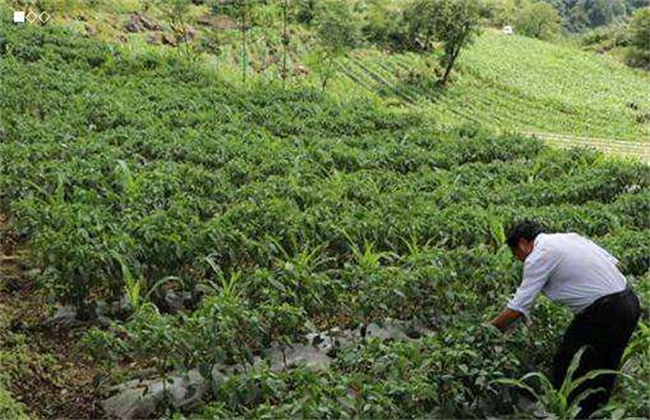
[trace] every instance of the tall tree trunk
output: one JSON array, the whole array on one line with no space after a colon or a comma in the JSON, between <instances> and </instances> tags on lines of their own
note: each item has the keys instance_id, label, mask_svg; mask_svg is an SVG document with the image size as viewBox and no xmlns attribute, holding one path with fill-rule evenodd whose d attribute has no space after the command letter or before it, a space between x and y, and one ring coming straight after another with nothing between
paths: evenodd
<instances>
[{"instance_id":1,"label":"tall tree trunk","mask_svg":"<svg viewBox=\"0 0 650 420\"><path fill-rule=\"evenodd\" d=\"M283 34L282 38L283 50L283 58L281 75L282 79L282 84L284 90L286 86L287 72L287 66L288 46L289 42L288 27L288 14L289 0L284 0L283 17Z\"/></svg>"},{"instance_id":2,"label":"tall tree trunk","mask_svg":"<svg viewBox=\"0 0 650 420\"><path fill-rule=\"evenodd\" d=\"M464 40L468 33L467 29L461 37L458 43L452 47L451 53L445 57L446 65L445 72L442 78L439 83L443 88L447 84L450 73L457 58L461 50L464 43Z\"/></svg>"},{"instance_id":3,"label":"tall tree trunk","mask_svg":"<svg viewBox=\"0 0 650 420\"><path fill-rule=\"evenodd\" d=\"M242 19L242 49L241 53L242 69L242 81L245 85L246 79L247 56L246 53L246 45L247 41L246 36L246 30L247 32L246 24L245 15Z\"/></svg>"}]
</instances>

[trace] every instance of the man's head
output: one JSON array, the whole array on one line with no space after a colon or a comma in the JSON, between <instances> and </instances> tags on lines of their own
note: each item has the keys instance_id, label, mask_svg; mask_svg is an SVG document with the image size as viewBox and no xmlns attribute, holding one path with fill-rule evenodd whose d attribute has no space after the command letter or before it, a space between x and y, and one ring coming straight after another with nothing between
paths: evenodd
<instances>
[{"instance_id":1,"label":"man's head","mask_svg":"<svg viewBox=\"0 0 650 420\"><path fill-rule=\"evenodd\" d=\"M523 220L516 223L510 230L507 237L507 243L511 250L518 260L524 261L528 255L533 251L534 241L538 234L545 232L544 228L538 223L532 220Z\"/></svg>"}]
</instances>

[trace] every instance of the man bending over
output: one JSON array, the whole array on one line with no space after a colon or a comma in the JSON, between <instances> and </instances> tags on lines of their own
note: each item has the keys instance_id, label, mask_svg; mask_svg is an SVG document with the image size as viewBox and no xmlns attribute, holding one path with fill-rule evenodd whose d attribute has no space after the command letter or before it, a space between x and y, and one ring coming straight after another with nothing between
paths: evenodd
<instances>
[{"instance_id":1,"label":"man bending over","mask_svg":"<svg viewBox=\"0 0 650 420\"><path fill-rule=\"evenodd\" d=\"M593 242L575 233L545 233L540 224L526 220L516 224L508 234L507 243L517 259L524 262L522 281L513 298L507 303L506 307L491 323L502 331L506 330L516 321L522 317L528 318L536 298L540 292L553 301L566 305L575 315L555 356L552 379L556 390L560 388L574 354L583 346L587 346L579 367L574 374L575 379L594 369L618 369L621 358L640 316L640 304L634 292L628 288L626 279L617 268L618 260ZM586 382L569 398L572 399L587 389L605 389L591 395L580 403L580 417L586 418L608 401L614 385L615 375L606 374Z\"/></svg>"}]
</instances>

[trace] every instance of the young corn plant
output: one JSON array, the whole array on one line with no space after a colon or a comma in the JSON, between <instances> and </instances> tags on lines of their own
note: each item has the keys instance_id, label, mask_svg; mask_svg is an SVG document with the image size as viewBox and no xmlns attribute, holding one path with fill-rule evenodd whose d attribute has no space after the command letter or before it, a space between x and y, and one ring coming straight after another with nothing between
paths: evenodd
<instances>
[{"instance_id":1,"label":"young corn plant","mask_svg":"<svg viewBox=\"0 0 650 420\"><path fill-rule=\"evenodd\" d=\"M638 323L638 330L624 352L621 360L620 367L622 368L631 359L637 356L640 357L648 357L645 355L650 355L650 325L643 321Z\"/></svg>"},{"instance_id":2,"label":"young corn plant","mask_svg":"<svg viewBox=\"0 0 650 420\"><path fill-rule=\"evenodd\" d=\"M139 190L139 185L136 180L132 172L128 166L127 162L123 160L118 160L114 171L122 186L125 192L129 194L136 194Z\"/></svg>"},{"instance_id":3,"label":"young corn plant","mask_svg":"<svg viewBox=\"0 0 650 420\"><path fill-rule=\"evenodd\" d=\"M408 238L400 236L399 239L401 240L408 252L407 254L402 257L403 261L408 264L416 264L422 261L426 258L426 252L432 241L432 237L423 244L425 245L420 245L418 240L417 233L411 231Z\"/></svg>"},{"instance_id":4,"label":"young corn plant","mask_svg":"<svg viewBox=\"0 0 650 420\"><path fill-rule=\"evenodd\" d=\"M495 252L505 245L506 241L506 237L504 225L501 219L497 217L490 217L488 221L488 229L490 241L493 248Z\"/></svg>"},{"instance_id":5,"label":"young corn plant","mask_svg":"<svg viewBox=\"0 0 650 420\"><path fill-rule=\"evenodd\" d=\"M227 299L234 301L242 299L246 291L247 281L243 276L241 271L233 271L227 276L209 255L204 259L217 277L217 283L211 280L207 280L208 285L218 294Z\"/></svg>"},{"instance_id":6,"label":"young corn plant","mask_svg":"<svg viewBox=\"0 0 650 420\"><path fill-rule=\"evenodd\" d=\"M327 248L328 243L323 243L310 250L309 244L300 246L295 236L290 237L291 247L294 251L293 253L283 247L277 239L267 236L267 240L272 243L275 247L282 254L282 258L273 258L274 263L278 266L292 269L299 272L310 273L317 271L318 268L334 260L336 258L324 256L322 250Z\"/></svg>"},{"instance_id":7,"label":"young corn plant","mask_svg":"<svg viewBox=\"0 0 650 420\"><path fill-rule=\"evenodd\" d=\"M362 248L353 243L349 243L356 262L364 271L371 271L376 269L380 266L382 261L389 260L397 256L394 253L386 251L376 251L374 243L364 240L364 244Z\"/></svg>"},{"instance_id":8,"label":"young corn plant","mask_svg":"<svg viewBox=\"0 0 650 420\"><path fill-rule=\"evenodd\" d=\"M603 392L603 388L592 389L588 389L573 398L569 398L581 385L588 381L605 374L613 374L628 377L630 376L616 370L602 369L593 370L578 378L573 378L573 374L577 370L586 347L582 347L574 356L566 374L564 381L559 389L555 389L551 381L547 376L540 372L531 372L518 379L501 378L492 382L516 386L529 392L538 402L541 406L540 408L548 413L555 415L559 419L564 419L568 420L578 418L581 410L580 403L591 395L599 392ZM526 382L532 378L537 378L541 387L542 393L538 392Z\"/></svg>"},{"instance_id":9,"label":"young corn plant","mask_svg":"<svg viewBox=\"0 0 650 420\"><path fill-rule=\"evenodd\" d=\"M135 313L138 312L144 300L143 297L144 279L138 278L133 274L124 260L121 256L117 255L116 258L120 265L124 282L124 289L129 302Z\"/></svg>"}]
</instances>

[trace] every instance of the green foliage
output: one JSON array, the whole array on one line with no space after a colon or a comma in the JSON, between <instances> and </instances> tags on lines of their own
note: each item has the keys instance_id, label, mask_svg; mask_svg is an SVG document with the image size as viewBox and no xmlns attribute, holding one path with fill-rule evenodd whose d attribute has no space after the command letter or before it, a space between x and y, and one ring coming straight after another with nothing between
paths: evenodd
<instances>
[{"instance_id":1,"label":"green foliage","mask_svg":"<svg viewBox=\"0 0 650 420\"><path fill-rule=\"evenodd\" d=\"M27 412L27 407L22 403L16 400L12 394L10 387L11 383L22 377L28 377L31 373L30 369L28 365L30 358L25 336L21 334L14 334L9 331L9 323L4 314L0 314L0 339L2 343L2 348L0 348L0 414L1 418L21 419L19 420L28 419ZM38 360L39 364L43 360Z\"/></svg>"},{"instance_id":2,"label":"green foliage","mask_svg":"<svg viewBox=\"0 0 650 420\"><path fill-rule=\"evenodd\" d=\"M339 0L326 0L316 3L314 21L318 39L318 45L309 56L307 60L311 67L318 73L321 80L321 91L325 90L328 82L334 74L336 61L357 45L361 38L360 22L348 2Z\"/></svg>"},{"instance_id":3,"label":"green foliage","mask_svg":"<svg viewBox=\"0 0 650 420\"><path fill-rule=\"evenodd\" d=\"M573 48L562 47L526 37L493 35L485 33L461 58L459 65L475 79L471 82L466 79L460 82L465 88L459 88L453 99L446 101L446 106L460 107L464 96L469 97L468 104L470 108L467 112L479 122L512 127L524 123L529 131L544 131L596 137L628 139L638 141L645 138L648 124L636 119L650 107L647 96L641 95L648 83L647 76L631 73L627 67L607 57L594 57L593 53L577 52ZM581 74L580 83L576 84L570 74ZM635 111L629 107L630 102L635 104L640 111ZM518 112L514 112L512 100L517 103ZM592 95L597 91L599 96ZM443 113L437 109L437 114Z\"/></svg>"},{"instance_id":4,"label":"green foliage","mask_svg":"<svg viewBox=\"0 0 650 420\"><path fill-rule=\"evenodd\" d=\"M189 60L196 60L198 57L197 52L193 44L190 43L190 30L188 22L189 18L188 15L190 8L191 0L155 0L155 6L160 9L163 14L170 24L172 30L180 44L179 51ZM149 7L148 3L145 7Z\"/></svg>"},{"instance_id":5,"label":"green foliage","mask_svg":"<svg viewBox=\"0 0 650 420\"><path fill-rule=\"evenodd\" d=\"M647 6L647 0L541 0L541 2L551 5L555 8L564 21L564 26L569 30L573 32L581 32L590 28L594 28L611 24L624 19L631 14L636 9Z\"/></svg>"},{"instance_id":6,"label":"green foliage","mask_svg":"<svg viewBox=\"0 0 650 420\"><path fill-rule=\"evenodd\" d=\"M462 49L471 43L479 30L479 17L480 5L474 0L464 0L452 1L446 0L421 0L413 3L405 12L410 29L411 37L424 37L423 41L419 41L424 50L428 49L431 41L443 42L444 54L441 58L441 64L445 69L444 73L440 80L442 86L446 85L452 68Z\"/></svg>"},{"instance_id":7,"label":"green foliage","mask_svg":"<svg viewBox=\"0 0 650 420\"><path fill-rule=\"evenodd\" d=\"M574 378L574 373L578 368L581 358L585 351L584 346L575 354L568 369L564 380L559 389L555 389L550 379L542 373L538 372L532 372L525 375L520 380L508 379L498 379L494 382L517 386L525 390L533 396L540 404L540 408L547 412L556 416L561 419L572 419L579 418L581 409L580 404L584 399L593 394L602 391L599 389L588 389L577 395L574 394L585 382L606 374L614 374L622 376L628 376L621 372L613 370L603 369L593 370L578 378ZM537 391L525 382L531 379L537 379L541 388L541 392Z\"/></svg>"},{"instance_id":8,"label":"green foliage","mask_svg":"<svg viewBox=\"0 0 650 420\"><path fill-rule=\"evenodd\" d=\"M650 71L650 7L646 7L635 12L629 24L630 42L631 46L627 58L629 64L635 67L639 67Z\"/></svg>"},{"instance_id":9,"label":"green foliage","mask_svg":"<svg viewBox=\"0 0 650 420\"><path fill-rule=\"evenodd\" d=\"M26 410L23 404L15 401L12 397L11 393L2 386L0 386L0 415L4 418L8 418L20 420L29 418L26 413Z\"/></svg>"},{"instance_id":10,"label":"green foliage","mask_svg":"<svg viewBox=\"0 0 650 420\"><path fill-rule=\"evenodd\" d=\"M403 50L407 48L407 35L404 29L405 26L403 8L405 4L399 4L396 6L394 1L390 0L370 0L365 2L365 8L363 11L363 23L361 29L362 35L364 39L374 45L387 48L398 51Z\"/></svg>"},{"instance_id":11,"label":"green foliage","mask_svg":"<svg viewBox=\"0 0 650 420\"><path fill-rule=\"evenodd\" d=\"M586 49L599 52L603 52L612 50L616 48L621 48L629 46L630 42L630 38L627 25L621 23L597 28L585 33L581 39L581 43Z\"/></svg>"},{"instance_id":12,"label":"green foliage","mask_svg":"<svg viewBox=\"0 0 650 420\"><path fill-rule=\"evenodd\" d=\"M609 161L593 151L556 151L521 135L498 135L471 125L441 131L425 113L388 110L373 100L335 100L315 89L254 85L237 89L212 73L194 67L175 56L139 55L76 37L58 28L23 29L0 27L0 64L4 82L0 86L0 156L13 164L0 166L0 191L14 217L16 233L29 240L37 265L45 270L39 280L60 301L90 308L96 299L117 300L126 291L137 310L128 321L88 333L87 341L97 356L120 362L127 357L149 360L163 374L176 367L242 363L246 369L217 387L221 402L205 410L221 416L391 417L464 417L511 414L511 398L497 393L490 381L504 377L518 377L549 358L549 346L567 315L547 305L536 308L534 327L504 338L478 328L482 314L498 310L516 285L521 267L503 246L503 226L519 216L537 216L555 230L574 230L591 236L620 259L623 272L644 278L648 270L647 165ZM420 322L436 334L402 342L370 341L344 349L331 370L317 374L301 368L279 374L251 362L273 343L292 343L311 328L343 327L386 317ZM212 282L194 313L163 314L147 297L172 278L185 293ZM496 64L478 75L485 87L504 82ZM515 37L504 48L528 49L539 41ZM612 76L626 95L638 89L635 83ZM538 86L550 103L557 103L557 87ZM589 86L607 90L602 78ZM621 127L611 106L611 125ZM546 78L562 87L560 75ZM533 88L517 85L526 95ZM478 57L492 64L495 57Z\"/></svg>"},{"instance_id":13,"label":"green foliage","mask_svg":"<svg viewBox=\"0 0 650 420\"><path fill-rule=\"evenodd\" d=\"M218 403L210 404L200 416L225 416L278 417L303 415L309 418L338 417L361 417L366 418L435 416L444 418L478 416L494 408L488 401L498 391L490 384L494 378L501 378L516 369L517 364L506 347L506 339L496 332L473 327L468 330L453 330L443 336L436 335L424 338L420 341L383 343L375 338L344 349L330 372L311 372L304 366L277 374L272 373L263 363L243 374L232 378L220 385L216 392ZM510 395L500 395L504 407L510 403Z\"/></svg>"},{"instance_id":14,"label":"green foliage","mask_svg":"<svg viewBox=\"0 0 650 420\"><path fill-rule=\"evenodd\" d=\"M122 258L117 258L121 267L124 282L125 286L124 286L126 295L133 310L137 312L140 308L142 303L142 297L143 293L144 281L142 278L136 278L126 264Z\"/></svg>"},{"instance_id":15,"label":"green foliage","mask_svg":"<svg viewBox=\"0 0 650 420\"><path fill-rule=\"evenodd\" d=\"M524 35L542 39L550 39L559 34L562 22L560 15L554 7L549 4L538 1L531 1L520 5L517 9L514 14L513 26L515 31Z\"/></svg>"}]
</instances>

